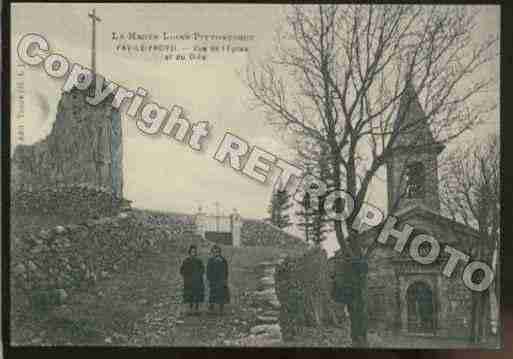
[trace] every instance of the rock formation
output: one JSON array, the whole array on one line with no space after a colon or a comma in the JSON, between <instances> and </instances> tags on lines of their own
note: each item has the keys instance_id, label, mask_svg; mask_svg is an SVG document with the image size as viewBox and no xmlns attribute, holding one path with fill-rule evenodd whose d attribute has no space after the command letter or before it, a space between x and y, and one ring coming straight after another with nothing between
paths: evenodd
<instances>
[{"instance_id":1,"label":"rock formation","mask_svg":"<svg viewBox=\"0 0 513 359\"><path fill-rule=\"evenodd\" d=\"M122 157L122 136L121 117L119 111L112 108L111 103L112 99L107 98L100 104L96 106L89 105L85 100L87 95L84 91L73 90L68 93L63 93L58 104L56 120L49 135L44 139L32 145L18 145L14 152L12 160L12 187L15 191L21 189L35 190L39 188L62 184L69 185L85 184L108 190L120 198L123 196Z\"/></svg>"}]
</instances>

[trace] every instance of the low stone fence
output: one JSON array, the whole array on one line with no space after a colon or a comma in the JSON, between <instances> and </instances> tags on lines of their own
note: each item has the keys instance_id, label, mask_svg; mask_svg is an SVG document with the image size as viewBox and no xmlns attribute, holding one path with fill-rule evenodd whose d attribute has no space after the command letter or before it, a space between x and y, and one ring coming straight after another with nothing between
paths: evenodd
<instances>
[{"instance_id":1,"label":"low stone fence","mask_svg":"<svg viewBox=\"0 0 513 359\"><path fill-rule=\"evenodd\" d=\"M259 264L257 269L260 274L259 279L259 290L251 293L252 301L252 306L257 310L256 325L252 326L248 334L237 340L229 340L223 341L225 345L245 346L254 347L264 347L283 346L283 341L280 320L280 310L281 306L276 294L276 285L275 280L276 266L282 263L285 256L281 255L280 258L267 262L263 262Z\"/></svg>"},{"instance_id":2,"label":"low stone fence","mask_svg":"<svg viewBox=\"0 0 513 359\"><path fill-rule=\"evenodd\" d=\"M302 240L271 224L261 220L247 219L242 219L241 236L241 243L245 246L270 246L287 247L291 245L295 245L302 242Z\"/></svg>"},{"instance_id":3,"label":"low stone fence","mask_svg":"<svg viewBox=\"0 0 513 359\"><path fill-rule=\"evenodd\" d=\"M84 184L78 185L67 185L47 187L42 187L35 190L19 190L12 193L11 198L12 205L11 210L12 217L22 216L27 215L31 216L36 215L40 216L51 215L58 218L74 220L82 220L115 216L123 208L129 208L129 201L117 197L113 194L105 189Z\"/></svg>"},{"instance_id":4,"label":"low stone fence","mask_svg":"<svg viewBox=\"0 0 513 359\"><path fill-rule=\"evenodd\" d=\"M194 216L186 214L169 213L146 210L134 209L133 212L136 217L144 218L145 222L154 226L165 227L173 236L194 235L195 233Z\"/></svg>"}]
</instances>

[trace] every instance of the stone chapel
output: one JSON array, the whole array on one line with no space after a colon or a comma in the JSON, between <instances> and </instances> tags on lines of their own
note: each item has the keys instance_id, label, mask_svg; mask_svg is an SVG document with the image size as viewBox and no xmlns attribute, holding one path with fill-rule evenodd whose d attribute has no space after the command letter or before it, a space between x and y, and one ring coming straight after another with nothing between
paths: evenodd
<instances>
[{"instance_id":1,"label":"stone chapel","mask_svg":"<svg viewBox=\"0 0 513 359\"><path fill-rule=\"evenodd\" d=\"M465 253L470 253L470 244L477 236L477 231L442 215L440 211L440 205L438 173L438 157L445 147L435 140L417 96L413 83L409 82L400 103L395 126L402 126L400 134L395 143L393 155L386 164L387 176L388 214L394 215L398 219L395 228L400 230L406 222L414 228L402 253L393 250L395 239L391 239L384 245L378 244L369 257L368 280L368 301L369 325L381 331L390 331L402 334L445 337L468 337L470 333L471 311L471 291L465 287L462 278L464 264L459 262L450 278L444 276L442 272L449 255L443 251L444 245L447 244ZM418 234L432 235L440 244L441 250L438 259L430 265L419 264L409 256L409 241ZM380 230L376 227L361 234L361 240L371 243L376 240ZM420 248L420 253L430 248ZM342 254L337 252L336 258Z\"/></svg>"}]
</instances>

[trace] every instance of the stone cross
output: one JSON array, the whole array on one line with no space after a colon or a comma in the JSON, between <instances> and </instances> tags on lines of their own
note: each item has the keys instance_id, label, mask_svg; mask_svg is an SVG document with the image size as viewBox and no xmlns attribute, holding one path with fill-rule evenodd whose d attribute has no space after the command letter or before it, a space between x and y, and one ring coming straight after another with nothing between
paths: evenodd
<instances>
[{"instance_id":1,"label":"stone cross","mask_svg":"<svg viewBox=\"0 0 513 359\"><path fill-rule=\"evenodd\" d=\"M91 69L93 73L93 76L97 75L96 74L96 63L95 59L96 55L96 22L101 20L100 18L96 16L94 8L91 13L87 15L91 18L92 24L92 38L91 59Z\"/></svg>"}]
</instances>

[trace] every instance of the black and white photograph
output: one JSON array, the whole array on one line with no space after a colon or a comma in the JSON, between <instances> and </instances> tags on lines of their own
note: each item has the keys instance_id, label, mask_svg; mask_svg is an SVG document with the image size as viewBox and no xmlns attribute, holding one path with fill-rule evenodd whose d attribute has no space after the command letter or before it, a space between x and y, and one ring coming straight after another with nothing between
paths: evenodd
<instances>
[{"instance_id":1,"label":"black and white photograph","mask_svg":"<svg viewBox=\"0 0 513 359\"><path fill-rule=\"evenodd\" d=\"M233 348L496 349L503 348L501 306L501 56L501 5L419 4L120 3L9 3L9 7L9 60L10 112L2 111L2 119L9 122L9 176L3 180L9 182L8 285L9 347Z\"/></svg>"}]
</instances>

